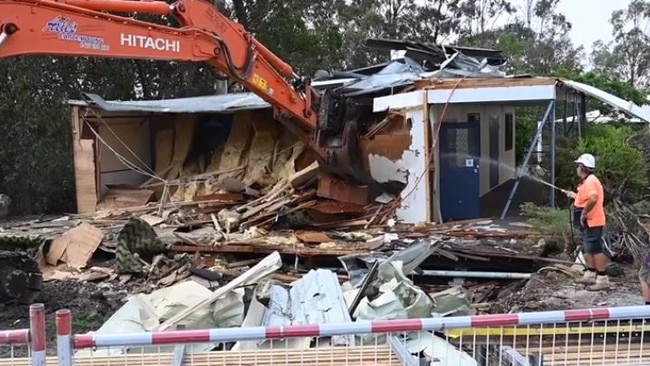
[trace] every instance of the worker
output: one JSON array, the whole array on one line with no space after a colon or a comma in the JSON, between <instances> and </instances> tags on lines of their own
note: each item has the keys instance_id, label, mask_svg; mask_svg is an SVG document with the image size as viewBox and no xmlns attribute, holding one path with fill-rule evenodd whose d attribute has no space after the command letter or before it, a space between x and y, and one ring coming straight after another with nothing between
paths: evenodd
<instances>
[{"instance_id":1,"label":"worker","mask_svg":"<svg viewBox=\"0 0 650 366\"><path fill-rule=\"evenodd\" d=\"M606 219L604 207L604 191L601 183L594 173L595 166L595 157L590 154L583 154L575 161L577 174L580 179L576 192L567 191L566 195L574 200L574 223L578 227L582 241L584 257L586 262L586 268L583 277L576 282L587 284L593 284L589 289L595 291L607 289L609 285L609 279L607 275L607 258L603 252L602 237Z\"/></svg>"}]
</instances>

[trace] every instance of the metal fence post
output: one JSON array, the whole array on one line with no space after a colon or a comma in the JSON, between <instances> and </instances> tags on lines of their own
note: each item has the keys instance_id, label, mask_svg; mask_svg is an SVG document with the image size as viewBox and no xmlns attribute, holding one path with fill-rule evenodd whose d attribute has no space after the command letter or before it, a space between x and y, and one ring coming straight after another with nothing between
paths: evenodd
<instances>
[{"instance_id":1,"label":"metal fence post","mask_svg":"<svg viewBox=\"0 0 650 366\"><path fill-rule=\"evenodd\" d=\"M59 366L72 366L73 362L73 353L72 330L72 320L71 311L68 309L61 309L56 312L56 321L57 343L57 357Z\"/></svg>"},{"instance_id":2,"label":"metal fence post","mask_svg":"<svg viewBox=\"0 0 650 366\"><path fill-rule=\"evenodd\" d=\"M30 336L31 358L31 366L46 366L46 338L45 315L45 309L44 304L39 303L37 304L32 304L29 309L30 321Z\"/></svg>"}]
</instances>

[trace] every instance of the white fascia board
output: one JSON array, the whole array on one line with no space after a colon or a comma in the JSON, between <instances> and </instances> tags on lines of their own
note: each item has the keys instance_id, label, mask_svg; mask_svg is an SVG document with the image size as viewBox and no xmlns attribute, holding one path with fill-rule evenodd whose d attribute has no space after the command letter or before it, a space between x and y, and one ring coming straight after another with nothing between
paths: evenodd
<instances>
[{"instance_id":1,"label":"white fascia board","mask_svg":"<svg viewBox=\"0 0 650 366\"><path fill-rule=\"evenodd\" d=\"M425 93L422 89L410 92L375 98L373 102L373 112L383 112L389 110L402 109L420 107L423 105Z\"/></svg>"},{"instance_id":2,"label":"white fascia board","mask_svg":"<svg viewBox=\"0 0 650 366\"><path fill-rule=\"evenodd\" d=\"M556 100L556 89L555 85L537 85L535 86L490 87L474 88L444 89L437 90L433 89L427 91L427 100L429 104L466 103L482 103L505 102Z\"/></svg>"}]
</instances>

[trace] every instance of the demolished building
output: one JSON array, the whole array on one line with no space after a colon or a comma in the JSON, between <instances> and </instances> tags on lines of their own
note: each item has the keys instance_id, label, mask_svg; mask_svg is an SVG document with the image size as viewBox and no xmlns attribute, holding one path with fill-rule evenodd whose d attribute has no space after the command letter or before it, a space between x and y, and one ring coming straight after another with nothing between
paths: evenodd
<instances>
[{"instance_id":1,"label":"demolished building","mask_svg":"<svg viewBox=\"0 0 650 366\"><path fill-rule=\"evenodd\" d=\"M506 304L509 297L540 269L576 275L570 261L543 257L544 242L520 243L534 234L528 226L477 219L495 205L485 201L496 194L499 210L512 199L519 178L516 174L516 106L540 106L547 111L542 120L555 121L555 102L561 101L582 107L585 95L593 95L606 102L622 104L600 91L569 80L508 76L500 69L505 61L497 51L375 40L376 44L406 51L405 56L380 65L342 72L319 72L315 87L334 88L366 102L377 127L362 137L360 148L376 181L399 183L393 192L374 192L321 176L313 157L293 135L274 121L269 105L253 94L242 93L158 101L107 101L97 95L85 94L83 100L70 101L78 213L54 220L37 220L0 229L1 240L33 234L44 242L39 246L46 281L72 280L111 283L142 282L142 290L130 297L96 332L108 334L175 329L341 323L360 320L430 317L471 314ZM418 332L404 342L408 353L465 365L478 364L461 348L439 334ZM361 336L326 338L320 346L307 337L278 345L273 341L193 345L194 350L266 350L275 346L302 349L323 346L353 346L369 341ZM117 348L79 352L118 354L144 351ZM92 258L107 255L116 257L105 262ZM136 263L135 267L123 266L122 260ZM530 306L548 306L535 299ZM147 245L154 253L141 251Z\"/></svg>"},{"instance_id":2,"label":"demolished building","mask_svg":"<svg viewBox=\"0 0 650 366\"><path fill-rule=\"evenodd\" d=\"M369 103L373 111L364 118L376 119L376 127L361 138L360 149L373 178L380 183L391 183L396 189L382 194L328 178L319 178L314 159L289 131L274 122L269 105L251 93L242 93L158 101L106 101L96 95L84 94L84 100L71 101L78 212L89 213L105 209L145 205L148 201L197 202L234 199L232 193L240 193L251 187L263 192L292 176L307 185L317 179L316 196L351 204L342 210L353 216L373 217L373 212L380 213L373 223L383 222L394 214L397 220L407 223L469 219L494 215L515 198L513 185L518 181L515 146L517 118L515 108L521 106L548 107L539 132L556 120L557 101L571 105L571 110L581 110L588 95L642 118L650 118L639 107L592 87L572 81L541 77L507 76L501 69L506 61L497 51L371 39L372 44L406 51L405 56L383 64L344 72L319 72L313 86L322 89L336 88L337 92ZM273 208L306 204L308 200L295 200ZM550 155L553 161L555 149L553 139Z\"/></svg>"}]
</instances>

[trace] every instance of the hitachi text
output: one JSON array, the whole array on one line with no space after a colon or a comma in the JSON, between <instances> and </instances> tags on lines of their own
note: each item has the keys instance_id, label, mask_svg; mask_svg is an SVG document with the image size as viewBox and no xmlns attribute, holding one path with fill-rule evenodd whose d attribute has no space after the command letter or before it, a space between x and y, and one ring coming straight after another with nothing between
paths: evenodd
<instances>
[{"instance_id":1,"label":"hitachi text","mask_svg":"<svg viewBox=\"0 0 650 366\"><path fill-rule=\"evenodd\" d=\"M161 38L156 38L138 35L128 34L121 33L120 44L123 46L133 47L147 49L151 49L161 51L165 51L169 52L180 53L180 41L176 40L172 40Z\"/></svg>"}]
</instances>

